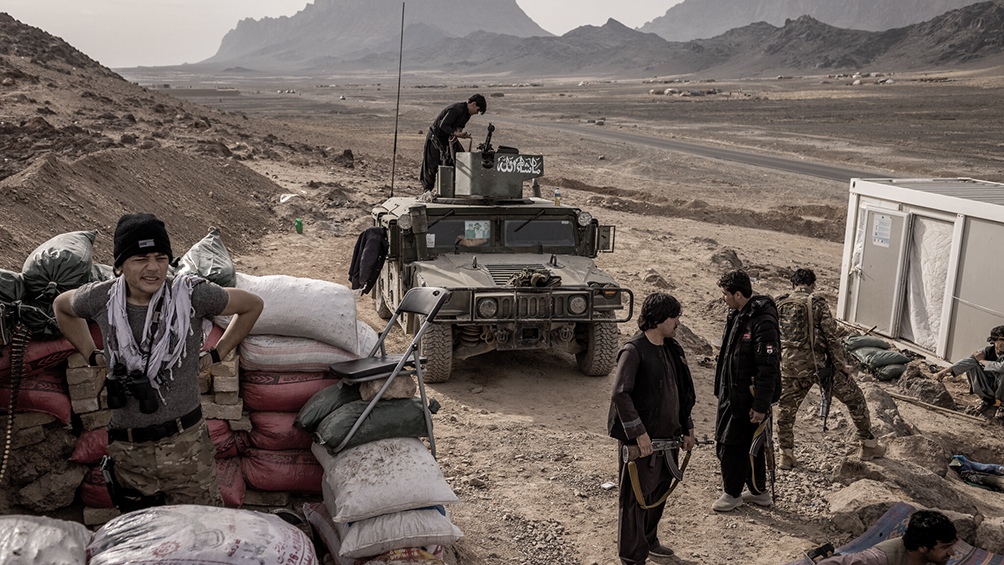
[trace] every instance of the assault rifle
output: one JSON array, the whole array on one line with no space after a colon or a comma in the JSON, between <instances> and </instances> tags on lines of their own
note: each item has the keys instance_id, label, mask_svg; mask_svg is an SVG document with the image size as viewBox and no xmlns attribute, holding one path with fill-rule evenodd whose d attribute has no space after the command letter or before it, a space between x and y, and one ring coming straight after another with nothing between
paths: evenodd
<instances>
[{"instance_id":1,"label":"assault rifle","mask_svg":"<svg viewBox=\"0 0 1004 565\"><path fill-rule=\"evenodd\" d=\"M828 416L830 409L832 398L832 392L836 370L831 365L827 364L822 370L817 371L816 375L821 391L821 397L819 411L819 415L823 420L822 428L824 432L828 430L827 425Z\"/></svg>"},{"instance_id":2,"label":"assault rifle","mask_svg":"<svg viewBox=\"0 0 1004 565\"><path fill-rule=\"evenodd\" d=\"M622 449L622 458L638 504L643 509L655 508L665 502L668 497L682 480L684 472L690 459L691 452L687 451L682 463L678 467L672 455L672 450L683 448L683 437L663 439L652 439L653 455L662 458L674 478L666 493L653 503L647 504L640 486L635 460L640 457L640 450L637 445L625 445ZM694 445L712 445L713 441L706 437L702 440L696 440Z\"/></svg>"}]
</instances>

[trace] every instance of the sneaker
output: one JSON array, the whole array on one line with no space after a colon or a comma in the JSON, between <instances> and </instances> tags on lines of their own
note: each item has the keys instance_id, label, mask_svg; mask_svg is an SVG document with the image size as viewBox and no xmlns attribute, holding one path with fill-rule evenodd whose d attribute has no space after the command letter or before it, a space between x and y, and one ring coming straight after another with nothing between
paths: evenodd
<instances>
[{"instance_id":1,"label":"sneaker","mask_svg":"<svg viewBox=\"0 0 1004 565\"><path fill-rule=\"evenodd\" d=\"M756 495L752 494L749 490L742 493L742 501L752 503L760 506L767 507L771 506L774 502L770 493L766 491Z\"/></svg>"},{"instance_id":2,"label":"sneaker","mask_svg":"<svg viewBox=\"0 0 1004 565\"><path fill-rule=\"evenodd\" d=\"M649 549L649 555L653 557L661 557L668 558L674 556L675 552L670 548L666 547L659 543L658 545Z\"/></svg>"},{"instance_id":3,"label":"sneaker","mask_svg":"<svg viewBox=\"0 0 1004 565\"><path fill-rule=\"evenodd\" d=\"M718 512L728 512L737 508L743 504L743 497L734 497L725 492L721 497L713 503L712 510Z\"/></svg>"}]
</instances>

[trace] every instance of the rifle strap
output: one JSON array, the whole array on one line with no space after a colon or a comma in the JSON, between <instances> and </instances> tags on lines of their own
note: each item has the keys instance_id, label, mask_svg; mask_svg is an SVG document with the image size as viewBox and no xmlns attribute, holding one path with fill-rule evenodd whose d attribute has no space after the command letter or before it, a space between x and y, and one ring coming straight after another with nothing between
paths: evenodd
<instances>
[{"instance_id":1,"label":"rifle strap","mask_svg":"<svg viewBox=\"0 0 1004 565\"><path fill-rule=\"evenodd\" d=\"M819 366L815 354L815 345L814 332L815 322L812 304L813 293L809 292L807 296L807 321L809 336L809 347L813 362L813 366L814 372L819 370Z\"/></svg>"},{"instance_id":2,"label":"rifle strap","mask_svg":"<svg viewBox=\"0 0 1004 565\"><path fill-rule=\"evenodd\" d=\"M646 504L644 495L641 489L636 463L634 460L626 462L628 473L633 491L640 508L646 510L654 508L664 503L680 482L679 480L673 480L670 486L665 494L652 504ZM687 451L680 468L681 473L685 471L689 462L691 455L691 451Z\"/></svg>"}]
</instances>

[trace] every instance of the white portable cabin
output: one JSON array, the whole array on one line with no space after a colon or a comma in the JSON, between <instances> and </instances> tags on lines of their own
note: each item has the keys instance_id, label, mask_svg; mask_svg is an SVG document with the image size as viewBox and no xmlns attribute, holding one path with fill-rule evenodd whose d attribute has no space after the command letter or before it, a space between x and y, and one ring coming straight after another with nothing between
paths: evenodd
<instances>
[{"instance_id":1,"label":"white portable cabin","mask_svg":"<svg viewBox=\"0 0 1004 565\"><path fill-rule=\"evenodd\" d=\"M851 179L837 311L837 318L860 328L915 346L909 349L948 360L963 358L985 344L991 327L1004 324L1004 220L1004 184L965 178L933 179Z\"/></svg>"}]
</instances>

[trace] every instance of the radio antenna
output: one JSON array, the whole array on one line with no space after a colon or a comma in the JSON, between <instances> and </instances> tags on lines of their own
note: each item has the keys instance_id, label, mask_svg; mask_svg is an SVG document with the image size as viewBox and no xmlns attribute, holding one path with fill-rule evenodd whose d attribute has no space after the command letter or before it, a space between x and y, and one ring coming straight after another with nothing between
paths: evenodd
<instances>
[{"instance_id":1,"label":"radio antenna","mask_svg":"<svg viewBox=\"0 0 1004 565\"><path fill-rule=\"evenodd\" d=\"M396 163L398 139L398 124L400 108L401 78L402 74L403 52L403 38L405 18L405 3L402 1L401 31L400 36L399 59L399 65L397 91L397 99L395 113L395 120L393 148L390 197L394 197L394 188L396 168Z\"/></svg>"}]
</instances>

